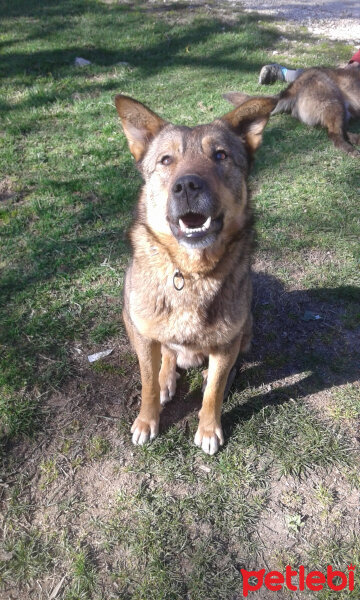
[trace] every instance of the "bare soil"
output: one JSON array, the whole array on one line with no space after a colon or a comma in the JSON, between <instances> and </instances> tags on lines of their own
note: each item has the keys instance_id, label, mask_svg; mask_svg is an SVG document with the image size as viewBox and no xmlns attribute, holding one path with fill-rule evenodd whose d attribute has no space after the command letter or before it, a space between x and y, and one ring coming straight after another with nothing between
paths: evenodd
<instances>
[{"instance_id":1,"label":"bare soil","mask_svg":"<svg viewBox=\"0 0 360 600\"><path fill-rule=\"evenodd\" d=\"M241 4L244 5L246 11L255 11L261 14L272 15L280 20L291 21L304 26L313 34L322 36L329 39L347 41L352 44L359 45L360 35L360 4L355 0L348 0L345 2L340 2L329 0L324 0L319 3L314 3L308 0L294 0L290 2L287 0L265 0L260 4L252 0L242 0ZM238 2L231 2L235 4Z\"/></svg>"}]
</instances>

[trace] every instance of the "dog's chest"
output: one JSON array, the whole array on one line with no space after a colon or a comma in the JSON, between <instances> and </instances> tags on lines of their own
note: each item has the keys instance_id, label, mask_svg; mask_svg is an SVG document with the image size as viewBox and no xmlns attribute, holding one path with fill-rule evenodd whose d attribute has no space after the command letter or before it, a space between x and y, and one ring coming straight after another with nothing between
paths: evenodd
<instances>
[{"instance_id":1,"label":"dog's chest","mask_svg":"<svg viewBox=\"0 0 360 600\"><path fill-rule=\"evenodd\" d=\"M129 295L129 312L135 325L142 335L156 339L165 344L177 344L199 348L226 343L233 338L238 319L233 304L224 292L224 283L215 279L190 276L184 278L182 289L175 289L181 286L182 282L181 278L174 279L174 273L168 273L162 281L151 277L142 279L137 277Z\"/></svg>"}]
</instances>

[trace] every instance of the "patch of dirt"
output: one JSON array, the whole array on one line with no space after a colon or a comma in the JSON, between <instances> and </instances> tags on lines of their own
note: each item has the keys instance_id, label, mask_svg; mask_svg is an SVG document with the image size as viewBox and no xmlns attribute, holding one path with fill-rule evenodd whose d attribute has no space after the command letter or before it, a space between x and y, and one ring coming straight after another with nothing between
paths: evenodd
<instances>
[{"instance_id":1,"label":"patch of dirt","mask_svg":"<svg viewBox=\"0 0 360 600\"><path fill-rule=\"evenodd\" d=\"M17 187L15 182L9 177L6 177L0 180L0 202L14 202L19 205L23 200L30 192L28 189L24 189L20 190Z\"/></svg>"},{"instance_id":2,"label":"patch of dirt","mask_svg":"<svg viewBox=\"0 0 360 600\"><path fill-rule=\"evenodd\" d=\"M296 570L300 564L310 571L318 565L308 564L310 550L330 541L330 534L339 541L346 543L357 530L360 524L359 501L360 497L359 490L354 490L338 469L334 468L327 472L307 475L307 477L300 481L291 477L278 477L274 474L269 492L269 503L267 509L257 523L254 541L260 544L263 553L254 569L277 570L284 574L287 563ZM251 594L256 598L272 598L274 594L263 589ZM307 596L305 592L291 594L292 598L299 600ZM289 591L277 592L276 597L285 598L289 597ZM297 578L294 577L293 583L297 585ZM325 496L321 497L321 491L325 491Z\"/></svg>"},{"instance_id":3,"label":"patch of dirt","mask_svg":"<svg viewBox=\"0 0 360 600\"><path fill-rule=\"evenodd\" d=\"M298 25L306 26L309 31L315 35L320 35L329 39L343 40L355 44L359 44L360 34L360 7L357 0L348 0L346 3L332 0L324 0L320 3L313 3L306 0L293 0L290 2L287 0L264 0L261 5L253 0L241 0L241 4L244 6L246 11L251 12L255 11L261 14L274 16L280 20L291 21Z\"/></svg>"},{"instance_id":4,"label":"patch of dirt","mask_svg":"<svg viewBox=\"0 0 360 600\"><path fill-rule=\"evenodd\" d=\"M330 529L341 532L341 539L347 539L358 527L360 522L359 505L359 490L352 489L348 482L337 468L333 468L329 471L321 473L319 470L316 475L310 473L300 481L291 477L272 478L273 484L270 491L270 499L267 511L257 524L257 533L262 540L263 547L267 549L266 555L271 562L271 568L279 568L279 549L285 550L296 557L296 564L306 564L306 557L303 553L305 548L318 545L319 541L328 539ZM301 517L300 526L292 528L287 525L287 517L298 513ZM321 490L325 490L326 494L325 499L321 500Z\"/></svg>"},{"instance_id":5,"label":"patch of dirt","mask_svg":"<svg viewBox=\"0 0 360 600\"><path fill-rule=\"evenodd\" d=\"M0 202L10 199L15 196L15 193L12 180L8 177L3 178L5 179L0 180Z\"/></svg>"}]
</instances>

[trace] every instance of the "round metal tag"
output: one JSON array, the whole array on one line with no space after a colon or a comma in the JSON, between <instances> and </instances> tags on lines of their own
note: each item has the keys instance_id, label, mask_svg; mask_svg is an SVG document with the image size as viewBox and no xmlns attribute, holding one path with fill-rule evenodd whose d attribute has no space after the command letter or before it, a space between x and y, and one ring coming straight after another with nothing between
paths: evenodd
<instances>
[{"instance_id":1,"label":"round metal tag","mask_svg":"<svg viewBox=\"0 0 360 600\"><path fill-rule=\"evenodd\" d=\"M181 291L183 289L185 282L184 278L182 274L179 270L176 270L173 276L173 283L174 287L177 291Z\"/></svg>"}]
</instances>

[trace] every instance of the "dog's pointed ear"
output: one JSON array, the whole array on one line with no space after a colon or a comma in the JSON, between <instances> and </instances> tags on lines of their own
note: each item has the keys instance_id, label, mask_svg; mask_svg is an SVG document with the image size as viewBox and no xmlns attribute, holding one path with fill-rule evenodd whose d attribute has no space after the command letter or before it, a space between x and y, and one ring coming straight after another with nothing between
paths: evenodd
<instances>
[{"instance_id":1,"label":"dog's pointed ear","mask_svg":"<svg viewBox=\"0 0 360 600\"><path fill-rule=\"evenodd\" d=\"M147 149L149 143L153 138L167 123L157 115L141 103L128 96L122 95L116 95L115 100L116 108L121 120L124 131L127 138L130 150L137 162L142 159Z\"/></svg>"},{"instance_id":2,"label":"dog's pointed ear","mask_svg":"<svg viewBox=\"0 0 360 600\"><path fill-rule=\"evenodd\" d=\"M240 92L229 92L224 94L223 95L224 100L225 99L232 104L236 106L238 106L242 104L247 100L251 98L251 96L247 94Z\"/></svg>"},{"instance_id":3,"label":"dog's pointed ear","mask_svg":"<svg viewBox=\"0 0 360 600\"><path fill-rule=\"evenodd\" d=\"M274 97L250 97L248 100L230 112L224 115L221 119L224 122L236 133L244 137L246 145L251 157L260 145L262 141L263 131L267 123L271 113L277 104L278 98Z\"/></svg>"}]
</instances>

